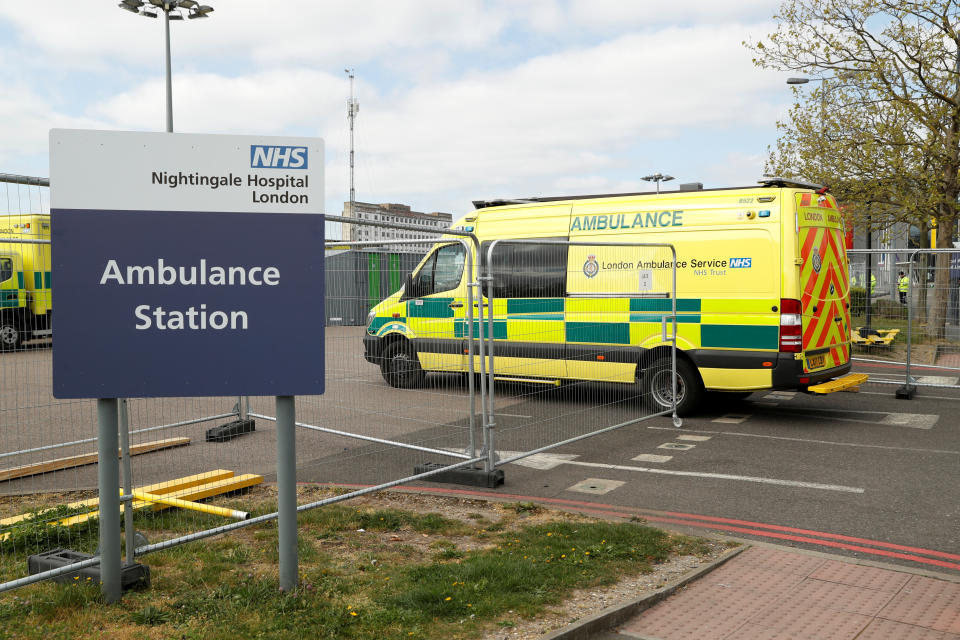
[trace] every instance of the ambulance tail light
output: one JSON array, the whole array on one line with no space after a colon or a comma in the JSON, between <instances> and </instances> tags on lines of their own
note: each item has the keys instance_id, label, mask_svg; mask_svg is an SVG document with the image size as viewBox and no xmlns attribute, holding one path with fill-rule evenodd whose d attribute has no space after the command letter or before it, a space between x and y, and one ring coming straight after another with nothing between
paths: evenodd
<instances>
[{"instance_id":1,"label":"ambulance tail light","mask_svg":"<svg viewBox=\"0 0 960 640\"><path fill-rule=\"evenodd\" d=\"M801 304L799 300L793 299L781 299L780 304L779 351L797 353L802 351L802 325Z\"/></svg>"}]
</instances>

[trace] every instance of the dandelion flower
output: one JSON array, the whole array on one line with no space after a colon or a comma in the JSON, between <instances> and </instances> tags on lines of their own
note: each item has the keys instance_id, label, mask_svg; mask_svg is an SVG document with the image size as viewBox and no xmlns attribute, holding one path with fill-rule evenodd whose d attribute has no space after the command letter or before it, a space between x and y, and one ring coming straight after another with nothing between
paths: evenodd
<instances>
[{"instance_id":1,"label":"dandelion flower","mask_svg":"<svg viewBox=\"0 0 960 640\"><path fill-rule=\"evenodd\" d=\"M449 601L452 600L452 597L449 596L445 598L445 601Z\"/></svg>"}]
</instances>

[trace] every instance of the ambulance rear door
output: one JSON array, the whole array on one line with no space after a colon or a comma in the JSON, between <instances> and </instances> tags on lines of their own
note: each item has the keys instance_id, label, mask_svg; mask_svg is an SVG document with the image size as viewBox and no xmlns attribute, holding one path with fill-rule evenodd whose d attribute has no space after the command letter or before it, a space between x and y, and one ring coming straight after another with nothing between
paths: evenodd
<instances>
[{"instance_id":1,"label":"ambulance rear door","mask_svg":"<svg viewBox=\"0 0 960 640\"><path fill-rule=\"evenodd\" d=\"M830 195L806 192L796 194L799 256L801 260L800 280L802 323L802 346L804 373L815 373L848 364L850 357L849 273L847 268L842 218L834 198Z\"/></svg>"}]
</instances>

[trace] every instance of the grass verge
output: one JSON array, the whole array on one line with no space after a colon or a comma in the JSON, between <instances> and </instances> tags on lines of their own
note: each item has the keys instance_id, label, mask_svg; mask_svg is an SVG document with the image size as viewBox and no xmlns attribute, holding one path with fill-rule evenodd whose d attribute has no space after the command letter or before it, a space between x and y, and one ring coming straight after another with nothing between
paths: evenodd
<instances>
[{"instance_id":1,"label":"grass verge","mask_svg":"<svg viewBox=\"0 0 960 640\"><path fill-rule=\"evenodd\" d=\"M98 585L77 582L70 585L43 583L0 596L0 638L166 638L197 639L280 638L378 639L477 638L487 629L510 626L564 600L576 589L612 584L624 576L641 574L674 555L705 555L709 550L706 540L674 535L637 523L613 523L544 509L525 503L420 512L424 504L413 504L413 509L384 506L374 498L362 502L333 505L300 514L298 547L301 576L295 593L280 593L277 580L277 534L275 522L253 527L216 539L201 541L142 557L151 568L153 584L148 591L126 593L116 606L101 605ZM252 498L259 499L258 512L272 509L270 491L243 498L248 509Z\"/></svg>"}]
</instances>

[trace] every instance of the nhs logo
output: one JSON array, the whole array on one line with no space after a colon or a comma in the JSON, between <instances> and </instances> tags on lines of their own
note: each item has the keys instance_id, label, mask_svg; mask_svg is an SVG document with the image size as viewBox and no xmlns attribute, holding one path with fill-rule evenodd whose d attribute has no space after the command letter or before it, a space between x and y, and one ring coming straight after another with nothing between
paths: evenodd
<instances>
[{"instance_id":1,"label":"nhs logo","mask_svg":"<svg viewBox=\"0 0 960 640\"><path fill-rule=\"evenodd\" d=\"M308 169L308 148L304 146L284 146L250 145L250 168Z\"/></svg>"},{"instance_id":2,"label":"nhs logo","mask_svg":"<svg viewBox=\"0 0 960 640\"><path fill-rule=\"evenodd\" d=\"M731 268L750 268L751 264L752 258L748 257L741 257L737 258L729 258L729 264Z\"/></svg>"}]
</instances>

